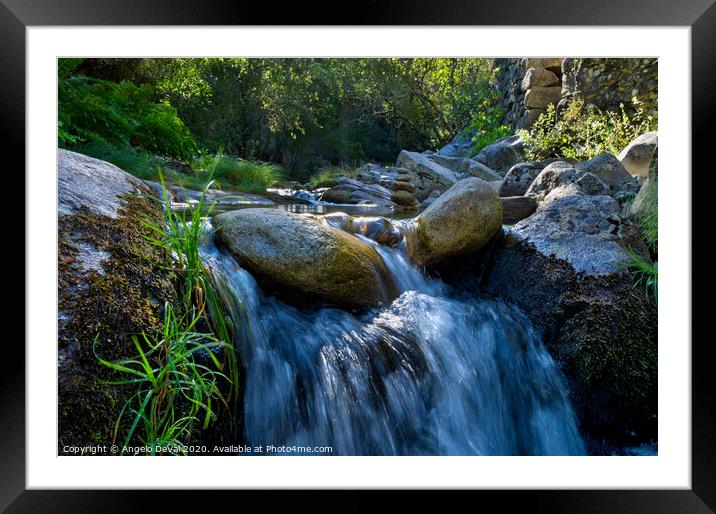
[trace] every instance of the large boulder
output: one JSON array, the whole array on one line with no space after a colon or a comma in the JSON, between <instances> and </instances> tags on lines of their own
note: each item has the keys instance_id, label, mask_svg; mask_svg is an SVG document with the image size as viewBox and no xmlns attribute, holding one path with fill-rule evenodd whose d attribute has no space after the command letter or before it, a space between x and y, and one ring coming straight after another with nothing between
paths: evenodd
<instances>
[{"instance_id":1,"label":"large boulder","mask_svg":"<svg viewBox=\"0 0 716 514\"><path fill-rule=\"evenodd\" d=\"M143 182L110 163L81 154L63 149L58 149L58 210L60 214L69 214L77 212L80 208L87 208L93 213L113 218L117 218L117 212L122 202L122 196L134 192L151 193L151 189Z\"/></svg>"},{"instance_id":2,"label":"large boulder","mask_svg":"<svg viewBox=\"0 0 716 514\"><path fill-rule=\"evenodd\" d=\"M609 193L609 188L596 176L576 168L570 163L563 161L556 161L546 166L531 183L525 194L539 202L543 202L555 198L572 194L589 195L603 195Z\"/></svg>"},{"instance_id":3,"label":"large boulder","mask_svg":"<svg viewBox=\"0 0 716 514\"><path fill-rule=\"evenodd\" d=\"M522 81L521 86L523 91L529 90L537 86L541 86L545 87L550 86L558 86L560 83L560 78L554 73L542 67L537 67L528 69Z\"/></svg>"},{"instance_id":4,"label":"large boulder","mask_svg":"<svg viewBox=\"0 0 716 514\"><path fill-rule=\"evenodd\" d=\"M627 171L618 159L611 154L605 152L598 155L590 160L578 163L575 167L579 170L590 173L596 176L609 187L611 191L619 191L627 188L632 189L636 187L638 190L637 182Z\"/></svg>"},{"instance_id":5,"label":"large boulder","mask_svg":"<svg viewBox=\"0 0 716 514\"><path fill-rule=\"evenodd\" d=\"M458 174L454 171L431 159L433 154L425 154L403 150L399 154L397 161L397 165L407 170L412 180L417 189L416 198L421 201L429 196L432 191L437 188L443 190L447 189L457 182L459 178Z\"/></svg>"},{"instance_id":6,"label":"large boulder","mask_svg":"<svg viewBox=\"0 0 716 514\"><path fill-rule=\"evenodd\" d=\"M430 266L455 257L475 252L487 244L502 227L502 205L496 190L483 180L474 177L461 180L438 198L414 220L406 233L406 243L409 257L417 266Z\"/></svg>"},{"instance_id":7,"label":"large boulder","mask_svg":"<svg viewBox=\"0 0 716 514\"><path fill-rule=\"evenodd\" d=\"M469 176L474 176L487 181L498 181L502 180L501 175L483 164L472 159L466 158L449 157L438 154L431 154L429 159L455 172L460 180Z\"/></svg>"},{"instance_id":8,"label":"large boulder","mask_svg":"<svg viewBox=\"0 0 716 514\"><path fill-rule=\"evenodd\" d=\"M491 169L503 174L508 172L511 167L520 162L524 162L524 141L520 136L514 135L499 139L494 143L483 148L473 159Z\"/></svg>"},{"instance_id":9,"label":"large boulder","mask_svg":"<svg viewBox=\"0 0 716 514\"><path fill-rule=\"evenodd\" d=\"M609 196L570 195L541 205L533 215L513 226L495 246L482 282L486 292L519 306L530 318L567 378L571 399L581 425L581 431L591 452L602 452L606 446L615 447L632 445L648 441L656 435L657 336L656 305L641 288L636 288L625 266L630 260L629 247L643 254L646 250L631 222L621 216L619 203Z\"/></svg>"},{"instance_id":10,"label":"large boulder","mask_svg":"<svg viewBox=\"0 0 716 514\"><path fill-rule=\"evenodd\" d=\"M520 196L524 195L534 180L545 167L542 163L536 162L527 162L514 165L505 176L498 194L502 197Z\"/></svg>"},{"instance_id":11,"label":"large boulder","mask_svg":"<svg viewBox=\"0 0 716 514\"><path fill-rule=\"evenodd\" d=\"M530 109L534 108L541 109L545 109L550 105L557 105L561 99L561 86L549 86L551 87L534 86L525 93L525 106Z\"/></svg>"},{"instance_id":12,"label":"large boulder","mask_svg":"<svg viewBox=\"0 0 716 514\"><path fill-rule=\"evenodd\" d=\"M358 239L311 216L296 214L276 209L243 209L220 214L213 219L217 243L227 248L238 260L241 265L251 272L264 287L287 299L303 303L327 303L349 308L361 308L372 307L392 300L396 294L391 278L381 258L373 248Z\"/></svg>"},{"instance_id":13,"label":"large boulder","mask_svg":"<svg viewBox=\"0 0 716 514\"><path fill-rule=\"evenodd\" d=\"M519 163L512 167L505 176L499 191L500 196L507 197L524 195L534 180L547 165L560 161L570 164L575 164L578 162L571 158L558 159L556 158L550 158L539 162L527 162Z\"/></svg>"},{"instance_id":14,"label":"large boulder","mask_svg":"<svg viewBox=\"0 0 716 514\"><path fill-rule=\"evenodd\" d=\"M650 162L658 143L658 132L652 131L639 136L622 150L617 157L628 173L635 176L647 176L649 172L649 168Z\"/></svg>"},{"instance_id":15,"label":"large boulder","mask_svg":"<svg viewBox=\"0 0 716 514\"><path fill-rule=\"evenodd\" d=\"M536 211L537 203L534 199L526 196L511 196L509 197L501 197L503 216L503 224L508 225L513 224L532 215Z\"/></svg>"}]
</instances>

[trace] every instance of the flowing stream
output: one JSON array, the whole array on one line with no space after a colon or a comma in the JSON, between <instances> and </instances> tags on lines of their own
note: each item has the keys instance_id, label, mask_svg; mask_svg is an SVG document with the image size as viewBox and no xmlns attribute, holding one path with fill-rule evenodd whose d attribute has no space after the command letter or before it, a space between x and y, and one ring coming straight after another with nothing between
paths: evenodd
<instances>
[{"instance_id":1,"label":"flowing stream","mask_svg":"<svg viewBox=\"0 0 716 514\"><path fill-rule=\"evenodd\" d=\"M563 378L528 319L515 308L492 299L455 292L437 279L429 278L408 263L401 249L392 249L364 239L379 252L402 294L390 305L359 316L336 308L298 309L263 293L250 273L240 267L231 255L209 243L203 253L232 317L241 327L237 344L245 361L244 434L247 444L307 447L332 447L332 455L581 455L585 452Z\"/></svg>"}]
</instances>

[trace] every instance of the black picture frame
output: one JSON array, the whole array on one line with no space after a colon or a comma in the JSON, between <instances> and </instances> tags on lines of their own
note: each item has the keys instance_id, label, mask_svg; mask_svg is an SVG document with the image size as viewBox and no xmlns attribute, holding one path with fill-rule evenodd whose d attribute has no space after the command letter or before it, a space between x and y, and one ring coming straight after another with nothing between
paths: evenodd
<instances>
[{"instance_id":1,"label":"black picture frame","mask_svg":"<svg viewBox=\"0 0 716 514\"><path fill-rule=\"evenodd\" d=\"M716 249L709 223L709 182L715 174L710 157L716 101L716 5L713 0L682 0L678 3L665 0L608 0L586 3L571 0L491 1L434 0L417 4L403 0L387 4L373 0L347 5L351 16L337 9L311 8L306 3L296 2L278 7L273 3L202 0L0 0L0 57L3 146L19 159L16 169L24 169L25 131L25 30L27 26L52 25L270 25L294 24L359 25L604 25L691 26L692 114L692 169L702 171L697 188L692 186L692 239L694 246L708 239L706 251L698 253L692 245L692 270L708 270L708 258ZM696 325L705 325L710 305L696 299L712 297L713 273L700 271L700 279L692 282L692 486L691 490L481 491L477 495L500 501L500 509L520 507L540 512L713 512L716 507L716 437L712 336L696 337ZM179 491L154 492L25 490L25 351L16 338L5 342L2 357L11 366L3 365L0 412L0 508L9 512L126 512L138 509L148 501L165 509L186 504L185 494ZM351 501L341 500L341 511L368 507L374 501L363 497ZM18 222L15 235L17 249L24 239ZM300 502L303 492L291 492L288 501ZM241 491L242 499L250 504L255 493ZM422 493L413 492L412 499L422 501ZM667 343L687 345L689 341L671 341ZM33 272L25 266L25 275Z\"/></svg>"}]
</instances>

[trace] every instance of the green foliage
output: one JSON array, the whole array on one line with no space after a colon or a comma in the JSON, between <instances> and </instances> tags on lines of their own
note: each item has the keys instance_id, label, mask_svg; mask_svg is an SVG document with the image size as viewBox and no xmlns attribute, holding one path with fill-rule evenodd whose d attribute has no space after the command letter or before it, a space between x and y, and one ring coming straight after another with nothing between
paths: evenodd
<instances>
[{"instance_id":1,"label":"green foliage","mask_svg":"<svg viewBox=\"0 0 716 514\"><path fill-rule=\"evenodd\" d=\"M588 160L603 152L607 152L616 155L637 136L657 128L657 120L645 112L636 98L632 99L636 110L634 114L627 114L622 104L619 111L602 111L593 106L585 106L581 99L575 97L561 116L557 116L554 106L550 105L529 130L519 130L520 136L525 140L527 157L535 161L555 157Z\"/></svg>"},{"instance_id":2,"label":"green foliage","mask_svg":"<svg viewBox=\"0 0 716 514\"><path fill-rule=\"evenodd\" d=\"M264 193L266 189L280 181L283 177L283 172L278 165L270 163L246 160L218 153L212 156L206 156L199 159L194 165L199 171L201 176L205 179L214 179L216 187L251 193ZM207 169L211 171L207 177Z\"/></svg>"},{"instance_id":3,"label":"green foliage","mask_svg":"<svg viewBox=\"0 0 716 514\"><path fill-rule=\"evenodd\" d=\"M83 63L83 59L79 58L59 58L58 61L58 78L61 80L69 77L72 73L76 71L78 67Z\"/></svg>"},{"instance_id":4,"label":"green foliage","mask_svg":"<svg viewBox=\"0 0 716 514\"><path fill-rule=\"evenodd\" d=\"M75 145L72 149L89 156L109 162L139 178L150 180L157 180L158 176L157 169L163 166L165 161L161 158L157 156L151 155L144 151L136 149L132 147L118 148L104 141L99 141Z\"/></svg>"},{"instance_id":5,"label":"green foliage","mask_svg":"<svg viewBox=\"0 0 716 514\"><path fill-rule=\"evenodd\" d=\"M362 59L337 59L181 58L177 59L85 59L78 71L93 77L151 85L154 98L174 107L201 147L211 154L221 149L249 160L279 162L289 177L302 180L319 171L325 163L340 164L360 161L389 162L402 148L419 149L441 147L480 112L492 74L490 61L486 59L428 58ZM164 156L185 154L181 146L169 145L171 152L156 150L163 135L152 129L149 140L137 139L131 143ZM160 118L159 125L168 128L170 124Z\"/></svg>"},{"instance_id":6,"label":"green foliage","mask_svg":"<svg viewBox=\"0 0 716 514\"><path fill-rule=\"evenodd\" d=\"M656 301L658 301L658 260L652 264L635 252L631 250L629 251L631 259L624 267L630 271L634 278L634 283L635 287L643 287L646 294L651 296Z\"/></svg>"},{"instance_id":7,"label":"green foliage","mask_svg":"<svg viewBox=\"0 0 716 514\"><path fill-rule=\"evenodd\" d=\"M227 400L222 396L220 383L230 383L230 378L221 372L222 365L214 353L229 346L211 335L195 331L197 318L187 324L184 319L179 319L168 302L165 306L163 332L151 335L144 334L132 337L137 353L137 357L110 362L98 356L99 363L127 378L107 382L116 385L132 385L137 387L137 391L123 406L115 426L115 443L124 415L131 415L131 425L123 441L124 446L130 445L136 432L146 449L146 454L153 455L159 453L162 447L169 446L167 454L184 453L182 446L172 448L189 442L193 428L198 424L205 430L216 417L216 406L220 401L228 408Z\"/></svg>"},{"instance_id":8,"label":"green foliage","mask_svg":"<svg viewBox=\"0 0 716 514\"><path fill-rule=\"evenodd\" d=\"M81 76L72 76L59 81L58 122L59 146L70 147L77 144L103 144L119 150L141 149L167 157L179 159L190 159L197 155L198 148L191 134L171 105L153 102L153 88L148 85L137 86L126 80L118 83Z\"/></svg>"},{"instance_id":9,"label":"green foliage","mask_svg":"<svg viewBox=\"0 0 716 514\"><path fill-rule=\"evenodd\" d=\"M336 183L338 178L342 176L355 176L355 170L339 166L325 166L309 178L309 184L315 188L328 187L333 187Z\"/></svg>"},{"instance_id":10,"label":"green foliage","mask_svg":"<svg viewBox=\"0 0 716 514\"><path fill-rule=\"evenodd\" d=\"M649 248L652 254L658 254L658 183L656 177L649 177L650 184L646 191L646 197L642 199L639 216L637 218L637 224L642 238Z\"/></svg>"},{"instance_id":11,"label":"green foliage","mask_svg":"<svg viewBox=\"0 0 716 514\"><path fill-rule=\"evenodd\" d=\"M499 104L499 93L487 85L483 88L483 95L478 104L478 112L473 118L467 130L475 130L475 135L472 140L475 144L472 151L472 155L475 155L485 147L493 143L499 139L513 134L513 130L502 123L506 114L506 109Z\"/></svg>"},{"instance_id":12,"label":"green foliage","mask_svg":"<svg viewBox=\"0 0 716 514\"><path fill-rule=\"evenodd\" d=\"M653 254L658 254L658 213L655 208L652 212L640 219L638 225L643 239Z\"/></svg>"}]
</instances>

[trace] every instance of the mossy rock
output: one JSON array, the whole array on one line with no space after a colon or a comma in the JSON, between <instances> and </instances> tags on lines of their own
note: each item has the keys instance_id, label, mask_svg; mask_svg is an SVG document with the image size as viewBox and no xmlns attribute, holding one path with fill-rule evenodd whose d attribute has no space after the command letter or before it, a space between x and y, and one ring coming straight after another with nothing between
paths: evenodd
<instances>
[{"instance_id":1,"label":"mossy rock","mask_svg":"<svg viewBox=\"0 0 716 514\"><path fill-rule=\"evenodd\" d=\"M570 398L580 423L580 428L590 452L597 452L606 447L634 446L656 438L657 390L657 315L655 302L641 289L633 287L633 279L625 270L616 268L610 273L592 274L577 271L570 263L539 251L534 244L509 234L502 237L491 256L483 285L484 291L516 305L526 313L540 333L548 350L559 365L568 382Z\"/></svg>"},{"instance_id":2,"label":"mossy rock","mask_svg":"<svg viewBox=\"0 0 716 514\"><path fill-rule=\"evenodd\" d=\"M357 238L327 224L321 223L318 218L275 209L245 209L220 214L213 219L217 242L231 251L243 267L250 271L263 285L285 299L302 304L325 303L351 308L365 308L388 302L397 295L392 280L381 258L374 249Z\"/></svg>"}]
</instances>

